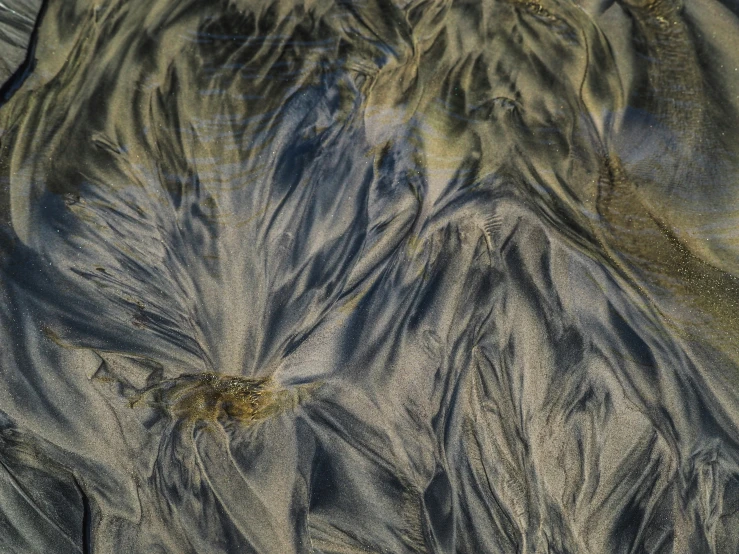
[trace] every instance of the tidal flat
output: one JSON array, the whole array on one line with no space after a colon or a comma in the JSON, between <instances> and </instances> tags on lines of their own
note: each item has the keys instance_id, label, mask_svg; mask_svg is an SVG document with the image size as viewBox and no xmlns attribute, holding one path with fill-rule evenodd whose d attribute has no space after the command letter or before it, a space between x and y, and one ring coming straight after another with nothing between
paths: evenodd
<instances>
[{"instance_id":1,"label":"tidal flat","mask_svg":"<svg viewBox=\"0 0 739 554\"><path fill-rule=\"evenodd\" d=\"M739 1L730 0L0 0L0 553L14 554L612 554L739 553Z\"/></svg>"}]
</instances>

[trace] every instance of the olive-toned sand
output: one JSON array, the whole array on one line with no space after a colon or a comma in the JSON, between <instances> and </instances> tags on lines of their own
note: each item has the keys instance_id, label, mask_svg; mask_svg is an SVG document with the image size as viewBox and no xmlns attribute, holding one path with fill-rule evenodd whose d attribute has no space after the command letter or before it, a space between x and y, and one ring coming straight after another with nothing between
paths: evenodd
<instances>
[{"instance_id":1,"label":"olive-toned sand","mask_svg":"<svg viewBox=\"0 0 739 554\"><path fill-rule=\"evenodd\" d=\"M32 63L24 64L24 62L31 62L33 57L32 44L32 37L42 5L42 0L3 0L0 4L0 96L7 98L15 89L15 83L12 77L17 74L26 73L32 69Z\"/></svg>"},{"instance_id":2,"label":"olive-toned sand","mask_svg":"<svg viewBox=\"0 0 739 554\"><path fill-rule=\"evenodd\" d=\"M739 553L739 4L734 0L245 0L50 0L44 4L6 0L0 2L0 386L0 553L307 553Z\"/></svg>"}]
</instances>

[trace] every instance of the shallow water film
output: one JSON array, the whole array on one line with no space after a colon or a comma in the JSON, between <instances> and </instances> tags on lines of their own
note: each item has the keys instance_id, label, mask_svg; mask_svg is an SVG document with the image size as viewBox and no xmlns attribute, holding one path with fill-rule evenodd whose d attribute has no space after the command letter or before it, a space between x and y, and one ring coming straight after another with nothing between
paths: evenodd
<instances>
[{"instance_id":1,"label":"shallow water film","mask_svg":"<svg viewBox=\"0 0 739 554\"><path fill-rule=\"evenodd\" d=\"M9 554L430 553L738 553L739 541L739 4L733 0L156 0L4 0L0 2L0 492L0 552Z\"/></svg>"}]
</instances>

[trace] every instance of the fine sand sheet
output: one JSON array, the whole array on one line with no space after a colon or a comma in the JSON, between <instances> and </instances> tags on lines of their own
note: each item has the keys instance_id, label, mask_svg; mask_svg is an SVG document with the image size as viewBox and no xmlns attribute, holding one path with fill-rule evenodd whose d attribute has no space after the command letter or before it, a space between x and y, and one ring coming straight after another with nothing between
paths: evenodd
<instances>
[{"instance_id":1,"label":"fine sand sheet","mask_svg":"<svg viewBox=\"0 0 739 554\"><path fill-rule=\"evenodd\" d=\"M579 553L728 553L739 551L739 8L735 0L584 2L561 0L302 0L49 0L30 44L38 3L0 0L0 316L0 552L19 553Z\"/></svg>"}]
</instances>

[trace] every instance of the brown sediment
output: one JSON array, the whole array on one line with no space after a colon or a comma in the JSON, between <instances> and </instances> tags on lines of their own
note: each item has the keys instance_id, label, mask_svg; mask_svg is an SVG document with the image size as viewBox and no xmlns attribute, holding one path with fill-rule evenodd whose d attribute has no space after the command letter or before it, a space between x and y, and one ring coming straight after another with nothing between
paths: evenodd
<instances>
[{"instance_id":1,"label":"brown sediment","mask_svg":"<svg viewBox=\"0 0 739 554\"><path fill-rule=\"evenodd\" d=\"M628 179L619 157L605 155L598 196L598 210L603 218L604 227L595 230L608 257L629 276L645 296L653 301L671 327L684 336L700 339L714 345L721 351L729 354L733 360L739 361L739 346L733 338L739 325L739 278L711 265L691 252L660 218L645 206L639 195L637 184Z\"/></svg>"},{"instance_id":2,"label":"brown sediment","mask_svg":"<svg viewBox=\"0 0 739 554\"><path fill-rule=\"evenodd\" d=\"M739 347L732 338L739 323L736 313L739 307L739 278L714 264L715 260L702 256L702 245L684 231L685 221L680 219L680 211L670 211L671 198L663 193L679 186L701 187L687 152L706 147L698 145L707 133L701 99L704 91L695 51L678 3L672 0L652 0L641 2L623 2L639 31L647 63L648 90L641 97L649 111L687 143L664 152L667 170L658 183L630 172L617 152L604 153L598 187L597 210L602 218L603 228L594 230L608 256L635 281L645 295L655 301L671 326L692 337L699 337L739 361ZM654 160L658 164L665 160Z\"/></svg>"},{"instance_id":3,"label":"brown sediment","mask_svg":"<svg viewBox=\"0 0 739 554\"><path fill-rule=\"evenodd\" d=\"M254 379L210 373L199 375L185 375L173 381L166 381L151 388L131 399L130 403L133 408L143 404L161 408L174 417L193 423L201 421L222 422L227 420L246 423L262 420L276 413L290 404L290 400L300 401L291 391L277 389L269 378ZM306 386L296 393L305 392Z\"/></svg>"}]
</instances>

